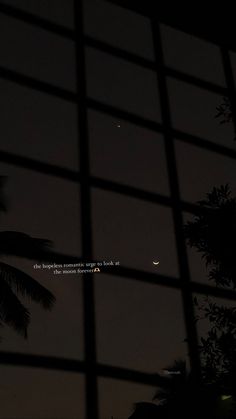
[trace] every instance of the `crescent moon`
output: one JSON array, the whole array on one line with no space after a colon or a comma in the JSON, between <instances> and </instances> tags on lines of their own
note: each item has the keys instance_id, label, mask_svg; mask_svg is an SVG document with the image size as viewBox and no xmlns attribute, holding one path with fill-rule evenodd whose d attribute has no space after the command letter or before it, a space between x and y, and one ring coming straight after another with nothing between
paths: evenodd
<instances>
[{"instance_id":1,"label":"crescent moon","mask_svg":"<svg viewBox=\"0 0 236 419\"><path fill-rule=\"evenodd\" d=\"M154 265L158 265L160 262L159 261L157 262L153 261L153 262Z\"/></svg>"}]
</instances>

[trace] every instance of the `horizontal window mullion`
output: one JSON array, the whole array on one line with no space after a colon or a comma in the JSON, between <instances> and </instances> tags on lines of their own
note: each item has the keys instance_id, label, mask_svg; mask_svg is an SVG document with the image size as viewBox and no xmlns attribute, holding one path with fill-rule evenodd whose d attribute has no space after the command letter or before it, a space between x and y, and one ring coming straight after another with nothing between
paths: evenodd
<instances>
[{"instance_id":1,"label":"horizontal window mullion","mask_svg":"<svg viewBox=\"0 0 236 419\"><path fill-rule=\"evenodd\" d=\"M19 85L30 88L34 90L42 92L61 99L68 101L72 103L77 103L78 99L78 95L71 91L58 87L46 82L41 81L37 79L9 69L2 66L0 66L0 78L16 83Z\"/></svg>"},{"instance_id":2,"label":"horizontal window mullion","mask_svg":"<svg viewBox=\"0 0 236 419\"><path fill-rule=\"evenodd\" d=\"M11 17L39 28L58 35L65 38L73 40L75 39L75 34L74 30L65 27L61 25L55 23L49 20L30 13L15 7L5 4L0 4L0 13L4 14Z\"/></svg>"}]
</instances>

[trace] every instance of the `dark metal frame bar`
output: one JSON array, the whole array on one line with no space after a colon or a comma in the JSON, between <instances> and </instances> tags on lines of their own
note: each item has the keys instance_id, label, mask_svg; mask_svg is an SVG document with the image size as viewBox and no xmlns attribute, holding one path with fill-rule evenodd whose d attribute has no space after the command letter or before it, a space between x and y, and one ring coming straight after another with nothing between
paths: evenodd
<instances>
[{"instance_id":1,"label":"dark metal frame bar","mask_svg":"<svg viewBox=\"0 0 236 419\"><path fill-rule=\"evenodd\" d=\"M74 12L76 40L75 44L76 52L77 88L77 98L79 140L80 170L80 193L82 241L82 256L83 260L93 260L92 237L91 190L90 185L90 169L89 146L88 119L86 103L86 99L87 95L86 88L85 49L83 37L83 10L82 1L74 0ZM83 275L83 304L84 326L84 347L86 371L85 378L86 392L85 390L86 406L86 412L87 418L91 418L98 419L99 414L98 403L98 390L96 368L97 363L96 354L96 337L95 314L94 285L94 281L93 274Z\"/></svg>"}]
</instances>

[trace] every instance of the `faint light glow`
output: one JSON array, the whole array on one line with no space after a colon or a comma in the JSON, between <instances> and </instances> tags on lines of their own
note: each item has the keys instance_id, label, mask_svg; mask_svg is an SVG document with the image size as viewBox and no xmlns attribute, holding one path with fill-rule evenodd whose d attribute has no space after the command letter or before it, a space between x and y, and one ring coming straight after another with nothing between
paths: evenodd
<instances>
[{"instance_id":1,"label":"faint light glow","mask_svg":"<svg viewBox=\"0 0 236 419\"><path fill-rule=\"evenodd\" d=\"M172 371L164 369L163 372L165 375L181 375L181 371Z\"/></svg>"},{"instance_id":2,"label":"faint light glow","mask_svg":"<svg viewBox=\"0 0 236 419\"><path fill-rule=\"evenodd\" d=\"M229 399L232 398L232 395L221 395L221 400L224 401Z\"/></svg>"},{"instance_id":3,"label":"faint light glow","mask_svg":"<svg viewBox=\"0 0 236 419\"><path fill-rule=\"evenodd\" d=\"M121 128L121 125L119 124L117 124L117 128Z\"/></svg>"},{"instance_id":4,"label":"faint light glow","mask_svg":"<svg viewBox=\"0 0 236 419\"><path fill-rule=\"evenodd\" d=\"M154 266L155 265L159 265L160 262L158 261L153 261Z\"/></svg>"}]
</instances>

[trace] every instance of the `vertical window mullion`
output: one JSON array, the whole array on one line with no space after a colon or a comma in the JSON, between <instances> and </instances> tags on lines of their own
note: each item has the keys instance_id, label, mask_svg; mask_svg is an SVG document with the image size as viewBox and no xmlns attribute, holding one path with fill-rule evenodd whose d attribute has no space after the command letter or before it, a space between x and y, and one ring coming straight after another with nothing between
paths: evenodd
<instances>
[{"instance_id":1,"label":"vertical window mullion","mask_svg":"<svg viewBox=\"0 0 236 419\"><path fill-rule=\"evenodd\" d=\"M74 0L74 13L76 38L75 42L76 54L77 89L78 105L78 123L79 139L78 143L80 154L80 188L81 210L82 242L82 259L88 261L93 259L92 245L91 214L91 195L90 184L88 128L86 97L85 48L84 42L83 23L83 11L82 0ZM95 324L94 295L94 289L93 274L87 274L83 276L83 296L84 318L84 346L85 350L86 380L86 418L98 419L98 400L97 387L96 364L96 347Z\"/></svg>"}]
</instances>

